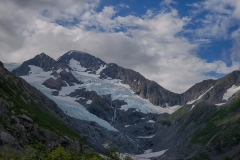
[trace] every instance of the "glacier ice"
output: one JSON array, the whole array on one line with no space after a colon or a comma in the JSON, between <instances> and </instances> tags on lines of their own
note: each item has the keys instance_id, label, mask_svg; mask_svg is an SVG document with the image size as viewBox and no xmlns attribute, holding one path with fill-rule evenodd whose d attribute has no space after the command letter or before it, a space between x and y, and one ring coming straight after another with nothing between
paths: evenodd
<instances>
[{"instance_id":1,"label":"glacier ice","mask_svg":"<svg viewBox=\"0 0 240 160\"><path fill-rule=\"evenodd\" d=\"M81 85L82 88L86 88L86 90L90 91L94 91L98 94L100 95L104 95L111 94L112 99L115 100L122 100L126 102L128 104L121 106L121 110L125 110L125 111L131 108L133 108L140 112L147 113L167 113L171 114L172 113L181 107L181 106L178 105L170 107L163 108L159 106L156 106L151 103L147 100L140 97L133 92L130 88L130 86L125 84L121 83L121 80L108 78L106 79L99 79L99 75L87 73L85 68L84 68L80 65L78 61L71 59L69 65L72 68L74 68L73 72L72 72L75 77L85 83Z\"/></svg>"},{"instance_id":2,"label":"glacier ice","mask_svg":"<svg viewBox=\"0 0 240 160\"><path fill-rule=\"evenodd\" d=\"M38 89L55 102L60 108L60 109L68 115L77 119L96 122L96 123L105 128L109 130L116 131L118 130L116 129L107 122L106 121L101 119L87 111L85 107L74 101L76 100L76 99L66 95L68 95L76 89L80 87L79 85L63 87L58 96L54 96L50 93L53 91L57 91L48 88L41 84L45 81L45 80L53 76L49 74L51 74L51 71L47 72L37 72L41 70L41 68L34 66L33 68L31 65L31 73L36 73L25 76L20 76L24 79L29 83Z\"/></svg>"},{"instance_id":3,"label":"glacier ice","mask_svg":"<svg viewBox=\"0 0 240 160\"><path fill-rule=\"evenodd\" d=\"M62 87L60 91L58 96L54 96L50 93L56 90L49 89L42 85L45 80L51 77L54 78L51 74L52 71L45 72L39 67L33 66L29 66L31 69L31 74L26 76L22 76L25 80L40 90L46 95L57 103L60 108L68 115L75 118L89 121L93 121L97 123L101 126L113 131L118 131L107 122L101 119L87 111L85 107L76 102L76 98L68 96L73 91L80 88L85 88L89 91L94 91L100 95L106 95L110 94L113 101L114 100L123 100L128 104L121 106L120 110L126 110L133 108L137 110L135 111L146 113L156 113L160 114L163 113L167 113L171 114L182 106L175 106L163 108L159 106L155 106L147 100L142 98L137 95L131 90L130 86L122 83L121 80L116 79L112 79L108 77L105 79L100 79L99 76L100 72L106 67L102 65L96 73L98 74L93 74L86 72L87 68L82 67L78 61L72 59L69 61L69 66L74 70L70 71L77 79L83 82L83 84L71 86ZM87 100L86 104L91 104L92 102L91 100ZM57 72L61 72L60 68Z\"/></svg>"}]
</instances>

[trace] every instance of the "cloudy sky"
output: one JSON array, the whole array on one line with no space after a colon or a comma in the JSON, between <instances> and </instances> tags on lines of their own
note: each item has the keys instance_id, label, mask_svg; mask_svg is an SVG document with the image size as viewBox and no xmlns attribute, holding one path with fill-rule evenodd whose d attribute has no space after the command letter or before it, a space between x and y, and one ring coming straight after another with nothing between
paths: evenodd
<instances>
[{"instance_id":1,"label":"cloudy sky","mask_svg":"<svg viewBox=\"0 0 240 160\"><path fill-rule=\"evenodd\" d=\"M154 80L164 87L174 92L180 93L186 90L194 84L205 79L218 78L240 67L240 0L199 0L184 1L164 0L36 0L0 0L0 60L4 62L15 62L20 63L35 56L40 53L43 52L56 59L63 54L70 50L78 50L87 52L100 58L108 63L112 62L124 67L133 69L139 72L149 79Z\"/></svg>"}]
</instances>

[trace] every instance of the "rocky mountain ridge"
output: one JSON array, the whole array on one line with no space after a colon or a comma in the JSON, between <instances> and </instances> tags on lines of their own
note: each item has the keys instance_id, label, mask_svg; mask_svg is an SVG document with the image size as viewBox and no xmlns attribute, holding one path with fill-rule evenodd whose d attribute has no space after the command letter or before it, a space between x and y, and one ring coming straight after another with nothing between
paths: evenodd
<instances>
[{"instance_id":1,"label":"rocky mountain ridge","mask_svg":"<svg viewBox=\"0 0 240 160\"><path fill-rule=\"evenodd\" d=\"M22 66L13 71L13 73L25 73L21 77L41 91L56 103L62 112L74 119L68 120L68 124L75 127L79 131L88 135L90 139L88 142L100 150L100 146L105 149L114 144L122 152L141 153L152 148L152 152L156 151L169 149L165 155L176 154L181 158L185 157L180 152L181 145L186 146L188 140L186 139L207 125L202 120L210 116L220 108L225 108L238 98L240 89L239 84L240 78L239 71L235 71L220 79L216 80L205 80L196 84L185 92L181 94L177 94L167 90L155 82L147 79L139 73L130 69L126 69L110 62L109 64L87 53L76 51L69 51L53 63L35 63L24 62ZM39 64L45 64L52 67L48 70L44 70L44 65ZM23 68L27 63L30 69L28 72ZM83 121L87 124L76 125L78 121ZM187 150L183 149L187 156L190 156ZM40 56L37 56L30 61L33 62ZM194 119L202 119L196 123ZM87 130L90 126L93 130ZM166 159L172 159L168 155Z\"/></svg>"},{"instance_id":2,"label":"rocky mountain ridge","mask_svg":"<svg viewBox=\"0 0 240 160\"><path fill-rule=\"evenodd\" d=\"M29 60L24 62L21 66L13 70L12 73L18 76L20 76L24 75L29 74L30 69L29 65L32 65L37 66L41 68L45 71L49 71L50 70L56 65L56 61L52 58L48 56L44 53L40 53L42 54L37 55L33 58Z\"/></svg>"}]
</instances>

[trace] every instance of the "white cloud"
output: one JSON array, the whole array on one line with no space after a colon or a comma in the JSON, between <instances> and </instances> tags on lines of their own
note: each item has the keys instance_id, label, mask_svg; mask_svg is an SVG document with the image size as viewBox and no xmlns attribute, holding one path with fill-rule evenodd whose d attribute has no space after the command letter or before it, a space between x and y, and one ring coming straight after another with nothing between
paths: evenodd
<instances>
[{"instance_id":1,"label":"white cloud","mask_svg":"<svg viewBox=\"0 0 240 160\"><path fill-rule=\"evenodd\" d=\"M240 47L237 46L240 44L240 36L239 32L240 28L240 1L238 0L205 0L202 2L198 2L191 5L189 5L195 8L192 13L194 16L203 15L205 16L196 22L200 22L200 25L192 31L193 35L195 35L195 38L206 39L210 39L213 41L218 40L216 41L223 40L231 40L233 41L233 45L231 49L226 52L225 50L224 53L225 55L228 54L228 57L231 57L232 63L234 67L234 68L239 69L235 67L239 64L240 56Z\"/></svg>"},{"instance_id":2,"label":"white cloud","mask_svg":"<svg viewBox=\"0 0 240 160\"><path fill-rule=\"evenodd\" d=\"M35 55L44 52L56 59L67 51L72 49L85 51L98 57L107 62L114 62L124 67L133 69L139 72L149 79L157 81L166 88L176 92L183 92L195 83L207 78L214 78L208 76L208 72L227 73L239 67L236 63L231 67L227 67L223 61L217 61L210 63L195 56L198 49L198 43L191 44L189 40L181 36L177 36L178 33L184 30L184 26L189 23L189 17L180 17L177 10L172 9L168 12L165 11L155 12L148 10L144 16L140 17L135 15L123 16L117 16L117 9L113 6L106 6L99 12L95 11L100 1L79 1L75 0L67 1L52 1L42 0L37 2L29 1L24 5L16 0L1 3L0 14L0 22L4 21L6 23L0 23L0 51L9 61L18 62L31 58ZM80 23L70 26L69 25L63 26L54 22L60 20L70 22L74 20L75 17Z\"/></svg>"},{"instance_id":3,"label":"white cloud","mask_svg":"<svg viewBox=\"0 0 240 160\"><path fill-rule=\"evenodd\" d=\"M172 0L165 0L159 4L162 6L168 6L172 4L176 4L178 3Z\"/></svg>"},{"instance_id":4,"label":"white cloud","mask_svg":"<svg viewBox=\"0 0 240 160\"><path fill-rule=\"evenodd\" d=\"M122 8L126 8L129 9L130 8L129 5L128 5L124 3L120 3L118 6Z\"/></svg>"}]
</instances>

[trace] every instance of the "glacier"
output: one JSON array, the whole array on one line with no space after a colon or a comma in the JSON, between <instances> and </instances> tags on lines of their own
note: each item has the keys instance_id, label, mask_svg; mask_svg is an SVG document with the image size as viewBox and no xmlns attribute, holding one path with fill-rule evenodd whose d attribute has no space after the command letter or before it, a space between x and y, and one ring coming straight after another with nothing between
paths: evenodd
<instances>
[{"instance_id":1,"label":"glacier","mask_svg":"<svg viewBox=\"0 0 240 160\"><path fill-rule=\"evenodd\" d=\"M53 91L57 91L48 88L41 84L45 81L45 80L51 77L53 78L52 74L51 76L52 71L45 72L39 67L34 66L29 66L31 69L29 73L32 73L30 74L25 76L21 76L21 78L22 78L35 87L51 99L58 105L60 109L68 115L74 118L83 120L96 122L96 123L105 128L112 131L119 131L116 129L107 122L101 119L87 111L85 107L74 101L77 99L67 96L69 94L80 87L79 85L63 87L58 96L54 96L50 93Z\"/></svg>"},{"instance_id":2,"label":"glacier","mask_svg":"<svg viewBox=\"0 0 240 160\"><path fill-rule=\"evenodd\" d=\"M121 110L127 111L128 109L133 108L140 112L147 114L148 113L156 113L160 114L163 113L167 113L171 114L172 113L181 107L181 106L178 105L164 108L159 106L156 106L151 103L147 100L140 97L134 93L131 89L129 85L125 84L122 83L121 80L116 79L112 79L108 76L107 79L99 79L99 74L93 74L86 72L86 68L82 67L79 62L73 59L72 58L69 62L69 66L73 69L72 73L77 79L82 81L84 84L81 85L82 88L86 88L86 90L90 91L94 91L98 93L96 94L102 95L106 95L110 94L113 101L114 100L122 100L126 102L128 104L121 106ZM100 73L99 70L102 71L104 67L103 65L96 73Z\"/></svg>"},{"instance_id":3,"label":"glacier","mask_svg":"<svg viewBox=\"0 0 240 160\"><path fill-rule=\"evenodd\" d=\"M111 95L111 100L122 100L126 102L126 105L122 105L120 109L126 111L131 108L133 108L137 111L147 114L148 113L157 113L155 114L167 113L171 114L182 106L174 106L170 107L168 106L165 108L159 106L155 106L147 100L142 98L137 95L131 90L130 86L122 83L121 80L116 79L112 79L108 77L105 79L100 79L100 75L101 71L105 69L106 65L102 65L96 72L96 74L86 72L87 68L82 67L78 61L72 59L69 61L69 65L72 69L70 72L79 80L83 82L83 84L76 84L73 86L68 85L60 90L58 96L52 95L52 92L57 90L47 88L42 83L50 77L55 79L55 77L51 74L53 71L44 72L40 67L29 65L30 69L29 74L25 76L20 76L24 79L29 83L38 89L46 95L56 103L60 108L60 109L68 115L75 118L88 121L92 121L109 130L119 131L109 123L107 121L103 120L92 114L83 106L76 102L76 98L68 96L71 92L73 92L77 89L85 88L88 91L95 91L99 95ZM89 99L85 104L90 104L93 102ZM56 72L62 71L64 69L60 69Z\"/></svg>"}]
</instances>

